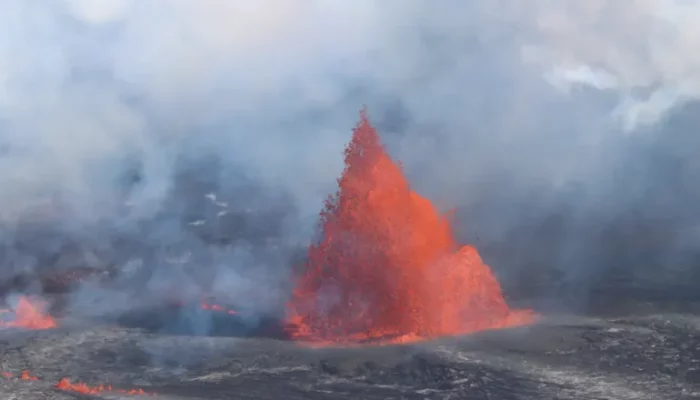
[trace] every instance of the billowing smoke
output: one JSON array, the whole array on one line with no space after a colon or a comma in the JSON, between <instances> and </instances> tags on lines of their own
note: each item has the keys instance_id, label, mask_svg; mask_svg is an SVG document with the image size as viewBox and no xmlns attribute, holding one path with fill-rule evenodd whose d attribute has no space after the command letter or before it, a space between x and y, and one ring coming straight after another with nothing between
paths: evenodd
<instances>
[{"instance_id":1,"label":"billowing smoke","mask_svg":"<svg viewBox=\"0 0 700 400\"><path fill-rule=\"evenodd\" d=\"M415 186L447 210L456 207L460 233L483 250L487 261L514 287L530 287L528 294L554 294L544 282L561 282L583 290L574 297L589 299L597 283L615 271L639 283L642 270L689 279L688 264L698 250L695 178L700 167L694 155L696 101L700 94L697 17L700 5L682 0L579 1L507 0L476 2L277 0L245 1L205 0L7 0L0 15L0 211L3 277L29 271L84 265L117 269L122 283L108 296L88 284L74 303L91 308L129 306L129 290L181 297L213 291L270 313L287 297L290 269L312 237L316 215L342 167L341 152L360 109L365 104L394 156L402 161Z\"/></svg>"}]
</instances>

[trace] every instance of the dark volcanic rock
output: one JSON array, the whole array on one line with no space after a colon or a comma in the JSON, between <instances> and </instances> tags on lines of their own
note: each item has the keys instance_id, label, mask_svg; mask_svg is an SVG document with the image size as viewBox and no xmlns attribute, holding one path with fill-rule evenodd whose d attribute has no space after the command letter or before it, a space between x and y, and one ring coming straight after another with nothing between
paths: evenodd
<instances>
[{"instance_id":1,"label":"dark volcanic rock","mask_svg":"<svg viewBox=\"0 0 700 400\"><path fill-rule=\"evenodd\" d=\"M632 399L669 400L700 398L700 317L661 315L644 317L611 319L549 318L534 326L408 345L347 348L307 348L283 340L256 338L214 337L156 334L139 329L113 326L88 327L66 322L57 330L29 332L10 330L0 331L1 371L18 374L24 369L41 378L37 381L0 380L1 398L34 399L62 399L91 397L59 391L52 386L62 377L97 385L103 383L125 388L139 387L166 399L496 399ZM115 398L115 394L102 394L102 398Z\"/></svg>"}]
</instances>

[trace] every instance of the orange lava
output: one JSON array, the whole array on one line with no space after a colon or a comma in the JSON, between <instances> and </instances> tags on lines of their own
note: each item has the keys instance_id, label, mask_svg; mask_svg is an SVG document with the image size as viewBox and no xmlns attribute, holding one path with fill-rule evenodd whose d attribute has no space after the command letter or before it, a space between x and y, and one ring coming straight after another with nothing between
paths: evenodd
<instances>
[{"instance_id":1,"label":"orange lava","mask_svg":"<svg viewBox=\"0 0 700 400\"><path fill-rule=\"evenodd\" d=\"M505 301L499 283L473 246L460 246L456 243L447 217L438 213L430 201L412 190L399 165L390 159L364 112L345 151L345 169L338 181L339 189L335 195L329 197L320 216L321 238L308 249L308 260L288 304L288 324L294 327L289 333L296 339L322 345L359 342L380 343L408 342L449 335L454 335L531 323L536 315L529 310L511 310Z\"/></svg>"},{"instance_id":2,"label":"orange lava","mask_svg":"<svg viewBox=\"0 0 700 400\"><path fill-rule=\"evenodd\" d=\"M33 381L39 380L39 378L35 376L32 376L27 370L23 370L20 376L21 381L22 380Z\"/></svg>"},{"instance_id":3,"label":"orange lava","mask_svg":"<svg viewBox=\"0 0 700 400\"><path fill-rule=\"evenodd\" d=\"M84 383L71 383L67 378L63 378L54 386L60 390L76 392L83 394L95 394L109 392L131 395L145 395L150 394L140 389L113 389L112 386L108 385L90 386Z\"/></svg>"},{"instance_id":4,"label":"orange lava","mask_svg":"<svg viewBox=\"0 0 700 400\"><path fill-rule=\"evenodd\" d=\"M61 390L74 392L84 394L115 393L130 395L144 395L155 396L155 394L146 392L141 389L115 389L110 385L90 386L84 383L72 383L67 378L63 378L54 386ZM25 381L38 381L39 378L30 374L28 370L23 370L18 378ZM0 375L9 380L15 376L9 372L2 372Z\"/></svg>"},{"instance_id":5,"label":"orange lava","mask_svg":"<svg viewBox=\"0 0 700 400\"><path fill-rule=\"evenodd\" d=\"M56 321L49 315L44 312L45 307L45 303L38 300L23 296L21 296L13 310L4 309L0 310L0 327L11 327L38 330L49 329L57 327ZM12 319L7 320L3 317L8 314L12 316Z\"/></svg>"}]
</instances>

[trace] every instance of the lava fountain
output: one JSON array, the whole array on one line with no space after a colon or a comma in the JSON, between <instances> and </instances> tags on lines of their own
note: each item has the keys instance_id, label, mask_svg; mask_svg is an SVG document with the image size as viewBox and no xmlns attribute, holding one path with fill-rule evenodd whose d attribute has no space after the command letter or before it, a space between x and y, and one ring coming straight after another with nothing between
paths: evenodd
<instances>
[{"instance_id":1,"label":"lava fountain","mask_svg":"<svg viewBox=\"0 0 700 400\"><path fill-rule=\"evenodd\" d=\"M42 301L28 297L20 296L17 302L13 309L0 309L0 328L5 327L28 329L36 330L51 329L57 327L56 320L45 312L46 305Z\"/></svg>"},{"instance_id":2,"label":"lava fountain","mask_svg":"<svg viewBox=\"0 0 700 400\"><path fill-rule=\"evenodd\" d=\"M339 190L327 199L320 216L318 241L309 247L307 260L288 304L288 322L292 338L317 344L382 343L405 342L527 324L536 318L531 310L511 310L504 299L500 285L488 266L484 264L475 248L471 246L459 246L455 241L448 218L438 212L431 202L412 190L400 166L389 157L374 128L363 111L345 153L345 168L338 182Z\"/></svg>"}]
</instances>

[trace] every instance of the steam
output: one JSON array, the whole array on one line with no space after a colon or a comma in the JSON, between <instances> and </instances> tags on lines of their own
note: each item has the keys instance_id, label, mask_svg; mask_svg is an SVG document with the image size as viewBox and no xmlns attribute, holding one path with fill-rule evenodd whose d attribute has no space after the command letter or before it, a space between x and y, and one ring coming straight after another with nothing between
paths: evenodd
<instances>
[{"instance_id":1,"label":"steam","mask_svg":"<svg viewBox=\"0 0 700 400\"><path fill-rule=\"evenodd\" d=\"M626 129L631 130L640 125L655 123L669 110L680 103L697 98L700 88L700 78L697 71L700 58L691 50L696 47L700 31L692 22L697 17L700 10L694 3L685 1L637 0L622 4L610 1L596 1L590 2L566 1L553 4L542 1L533 8L536 13L537 39L523 50L534 61L572 72L561 78L571 84L580 84L602 89L614 89L622 101L617 111Z\"/></svg>"},{"instance_id":2,"label":"steam","mask_svg":"<svg viewBox=\"0 0 700 400\"><path fill-rule=\"evenodd\" d=\"M676 214L664 220L663 231L682 232L684 249L693 248L694 191L668 184L670 176L683 176L683 184L692 186L699 167L684 151L695 137L668 121L689 118L682 108L700 97L698 4L682 0L465 2L280 0L249 1L189 0L7 0L0 16L0 235L4 244L2 276L26 269L51 268L51 258L69 246L128 271L152 291L198 291L203 284L233 297L232 302L245 302L253 294L261 311L273 311L286 295L290 262L310 240L322 199L332 191L342 167L341 154L360 107L365 104L394 156L401 159L415 187L446 208L458 208L465 237L487 250L487 261L516 279L541 260L573 280L586 283L606 261L597 235L605 227L619 227L620 221L658 221L670 207ZM679 254L676 244L658 250L666 256ZM208 200L209 192L228 205L225 209ZM629 252L642 244L630 238ZM92 299L95 287L82 295Z\"/></svg>"}]
</instances>

